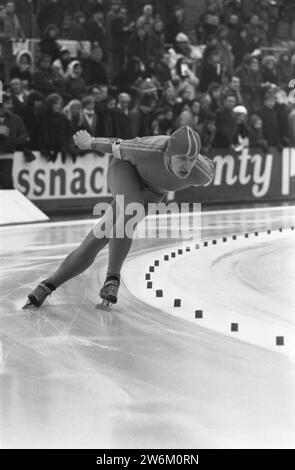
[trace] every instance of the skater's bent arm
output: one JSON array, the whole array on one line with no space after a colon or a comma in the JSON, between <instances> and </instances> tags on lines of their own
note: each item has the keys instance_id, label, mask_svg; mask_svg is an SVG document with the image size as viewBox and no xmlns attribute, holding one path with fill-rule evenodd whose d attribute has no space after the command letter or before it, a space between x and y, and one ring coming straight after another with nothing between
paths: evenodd
<instances>
[{"instance_id":1,"label":"skater's bent arm","mask_svg":"<svg viewBox=\"0 0 295 470\"><path fill-rule=\"evenodd\" d=\"M115 138L92 138L91 145L91 149L94 151L101 153L107 153L112 154L116 158L121 158L118 152L116 152L116 147L119 146L120 140Z\"/></svg>"}]
</instances>

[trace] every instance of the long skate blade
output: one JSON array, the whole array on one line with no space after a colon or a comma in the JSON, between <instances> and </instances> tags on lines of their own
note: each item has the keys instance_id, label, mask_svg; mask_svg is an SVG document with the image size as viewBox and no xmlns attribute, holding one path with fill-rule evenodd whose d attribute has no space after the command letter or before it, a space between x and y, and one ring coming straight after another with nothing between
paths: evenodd
<instances>
[{"instance_id":1,"label":"long skate blade","mask_svg":"<svg viewBox=\"0 0 295 470\"><path fill-rule=\"evenodd\" d=\"M109 312L111 312L111 310L112 302L109 301L104 299L103 301L102 299L102 302L96 305L95 308L101 310Z\"/></svg>"}]
</instances>

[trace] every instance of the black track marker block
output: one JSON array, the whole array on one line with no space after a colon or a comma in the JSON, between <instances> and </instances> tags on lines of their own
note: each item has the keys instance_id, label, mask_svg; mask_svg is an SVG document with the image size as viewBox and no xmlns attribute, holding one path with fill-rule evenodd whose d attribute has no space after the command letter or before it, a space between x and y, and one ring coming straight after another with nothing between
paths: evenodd
<instances>
[{"instance_id":1,"label":"black track marker block","mask_svg":"<svg viewBox=\"0 0 295 470\"><path fill-rule=\"evenodd\" d=\"M155 266L159 266L159 260L155 260L154 265Z\"/></svg>"},{"instance_id":2,"label":"black track marker block","mask_svg":"<svg viewBox=\"0 0 295 470\"><path fill-rule=\"evenodd\" d=\"M164 255L164 261L169 261L169 255Z\"/></svg>"},{"instance_id":3,"label":"black track marker block","mask_svg":"<svg viewBox=\"0 0 295 470\"><path fill-rule=\"evenodd\" d=\"M255 232L255 236L258 236L259 234L259 232Z\"/></svg>"},{"instance_id":4,"label":"black track marker block","mask_svg":"<svg viewBox=\"0 0 295 470\"><path fill-rule=\"evenodd\" d=\"M291 230L294 231L294 226L293 227L292 225Z\"/></svg>"},{"instance_id":5,"label":"black track marker block","mask_svg":"<svg viewBox=\"0 0 295 470\"><path fill-rule=\"evenodd\" d=\"M217 245L217 240L213 240L212 243L213 245Z\"/></svg>"},{"instance_id":6,"label":"black track marker block","mask_svg":"<svg viewBox=\"0 0 295 470\"><path fill-rule=\"evenodd\" d=\"M267 230L267 234L271 234L271 230Z\"/></svg>"},{"instance_id":7,"label":"black track marker block","mask_svg":"<svg viewBox=\"0 0 295 470\"><path fill-rule=\"evenodd\" d=\"M191 250L191 248L190 247L186 247L186 252L190 252Z\"/></svg>"},{"instance_id":8,"label":"black track marker block","mask_svg":"<svg viewBox=\"0 0 295 470\"><path fill-rule=\"evenodd\" d=\"M231 331L233 332L237 332L238 330L238 323L231 323Z\"/></svg>"},{"instance_id":9,"label":"black track marker block","mask_svg":"<svg viewBox=\"0 0 295 470\"><path fill-rule=\"evenodd\" d=\"M163 297L163 291L161 290L156 290L156 297Z\"/></svg>"},{"instance_id":10,"label":"black track marker block","mask_svg":"<svg viewBox=\"0 0 295 470\"><path fill-rule=\"evenodd\" d=\"M183 250L182 249L178 249L178 254L183 254Z\"/></svg>"},{"instance_id":11,"label":"black track marker block","mask_svg":"<svg viewBox=\"0 0 295 470\"><path fill-rule=\"evenodd\" d=\"M277 336L276 339L276 345L279 346L284 346L284 337L282 336Z\"/></svg>"},{"instance_id":12,"label":"black track marker block","mask_svg":"<svg viewBox=\"0 0 295 470\"><path fill-rule=\"evenodd\" d=\"M279 228L279 232L283 232L283 228Z\"/></svg>"},{"instance_id":13,"label":"black track marker block","mask_svg":"<svg viewBox=\"0 0 295 470\"><path fill-rule=\"evenodd\" d=\"M150 266L149 269L150 274L152 272L154 272L154 266Z\"/></svg>"},{"instance_id":14,"label":"black track marker block","mask_svg":"<svg viewBox=\"0 0 295 470\"><path fill-rule=\"evenodd\" d=\"M227 242L227 237L223 237L223 242Z\"/></svg>"},{"instance_id":15,"label":"black track marker block","mask_svg":"<svg viewBox=\"0 0 295 470\"><path fill-rule=\"evenodd\" d=\"M175 299L174 302L174 307L181 307L181 299Z\"/></svg>"},{"instance_id":16,"label":"black track marker block","mask_svg":"<svg viewBox=\"0 0 295 470\"><path fill-rule=\"evenodd\" d=\"M148 282L147 283L147 289L152 289L152 282L150 281Z\"/></svg>"},{"instance_id":17,"label":"black track marker block","mask_svg":"<svg viewBox=\"0 0 295 470\"><path fill-rule=\"evenodd\" d=\"M208 242L206 240L204 243L204 247L207 247L208 246Z\"/></svg>"},{"instance_id":18,"label":"black track marker block","mask_svg":"<svg viewBox=\"0 0 295 470\"><path fill-rule=\"evenodd\" d=\"M145 275L145 279L148 280L152 279L151 278L151 273L150 275L149 273Z\"/></svg>"},{"instance_id":19,"label":"black track marker block","mask_svg":"<svg viewBox=\"0 0 295 470\"><path fill-rule=\"evenodd\" d=\"M195 249L199 249L200 247L200 245L199 244L195 244Z\"/></svg>"},{"instance_id":20,"label":"black track marker block","mask_svg":"<svg viewBox=\"0 0 295 470\"><path fill-rule=\"evenodd\" d=\"M176 257L176 253L174 252L172 252L171 255L172 258L175 258Z\"/></svg>"},{"instance_id":21,"label":"black track marker block","mask_svg":"<svg viewBox=\"0 0 295 470\"><path fill-rule=\"evenodd\" d=\"M237 236L235 235L233 235L232 239L235 240L237 240Z\"/></svg>"},{"instance_id":22,"label":"black track marker block","mask_svg":"<svg viewBox=\"0 0 295 470\"><path fill-rule=\"evenodd\" d=\"M249 238L249 234L247 232L245 235L245 238Z\"/></svg>"},{"instance_id":23,"label":"black track marker block","mask_svg":"<svg viewBox=\"0 0 295 470\"><path fill-rule=\"evenodd\" d=\"M201 310L196 310L195 313L195 317L196 319L200 319L203 318L203 311Z\"/></svg>"}]
</instances>

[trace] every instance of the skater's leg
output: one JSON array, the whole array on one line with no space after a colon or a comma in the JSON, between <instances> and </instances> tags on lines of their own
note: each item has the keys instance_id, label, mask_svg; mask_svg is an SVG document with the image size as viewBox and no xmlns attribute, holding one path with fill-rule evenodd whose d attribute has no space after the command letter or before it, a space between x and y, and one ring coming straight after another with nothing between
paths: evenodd
<instances>
[{"instance_id":1,"label":"skater's leg","mask_svg":"<svg viewBox=\"0 0 295 470\"><path fill-rule=\"evenodd\" d=\"M134 214L126 215L126 208L132 204L136 204L141 213L137 212L138 222L144 217L144 195L136 169L130 165L123 162L117 161L113 167L109 175L109 185L113 193L114 197L120 195L124 194L124 205L118 213L114 234L109 243L109 258L107 274L107 279L114 277L119 280L122 266L130 250L132 244L134 227L132 227L132 223L128 224L131 220ZM118 173L124 177L118 178ZM126 233L126 227L129 227L128 233Z\"/></svg>"},{"instance_id":2,"label":"skater's leg","mask_svg":"<svg viewBox=\"0 0 295 470\"><path fill-rule=\"evenodd\" d=\"M93 228L88 234L79 247L69 254L59 267L55 273L46 280L47 283L51 284L56 288L62 284L85 271L94 261L97 255L105 246L110 239L106 236L99 238L95 235L94 236ZM108 220L110 220L109 224L113 225L114 203L113 203L102 218L97 222L96 227L99 223L102 227L104 224L108 225Z\"/></svg>"}]
</instances>

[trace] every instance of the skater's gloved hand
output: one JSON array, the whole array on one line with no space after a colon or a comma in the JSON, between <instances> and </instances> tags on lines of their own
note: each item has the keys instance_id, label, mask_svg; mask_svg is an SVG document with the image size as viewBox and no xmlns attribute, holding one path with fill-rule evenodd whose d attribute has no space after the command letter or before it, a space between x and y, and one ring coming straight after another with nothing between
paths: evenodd
<instances>
[{"instance_id":1,"label":"skater's gloved hand","mask_svg":"<svg viewBox=\"0 0 295 470\"><path fill-rule=\"evenodd\" d=\"M80 130L82 131L78 131L73 137L74 141L76 146L82 150L91 150L91 144L93 139L91 135L86 131L84 130Z\"/></svg>"}]
</instances>

